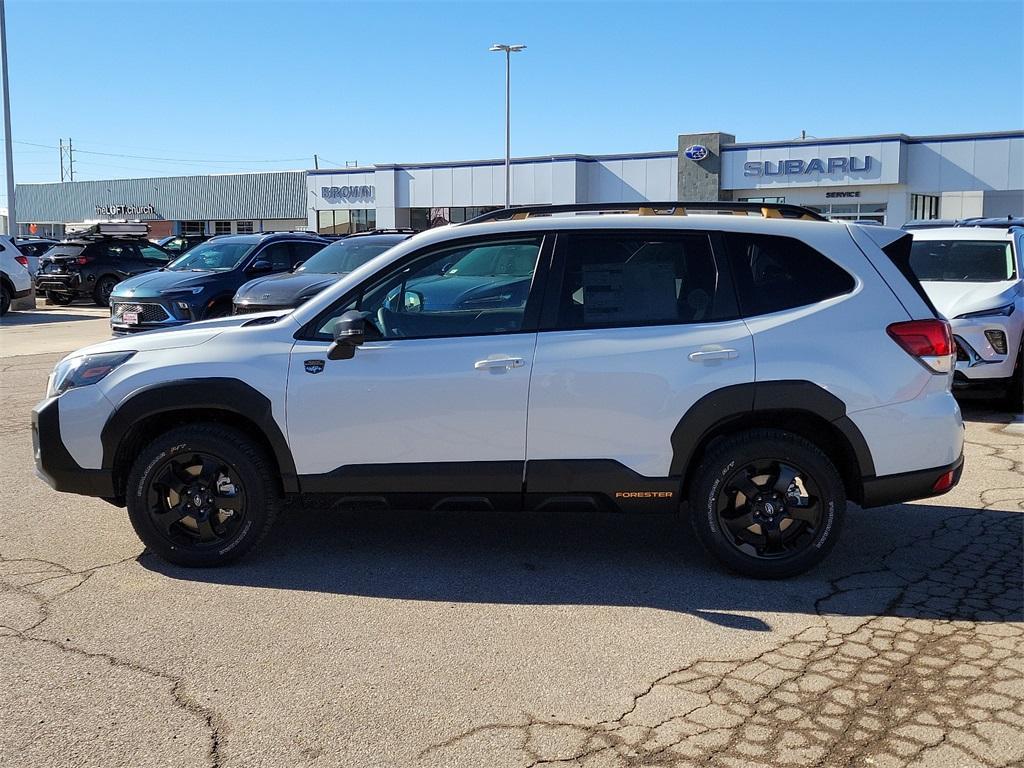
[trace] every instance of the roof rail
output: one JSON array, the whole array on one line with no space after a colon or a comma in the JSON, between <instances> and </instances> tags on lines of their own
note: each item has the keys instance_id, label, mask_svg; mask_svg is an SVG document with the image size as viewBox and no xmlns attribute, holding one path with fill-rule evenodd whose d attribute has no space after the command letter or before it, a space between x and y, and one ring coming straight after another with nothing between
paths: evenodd
<instances>
[{"instance_id":1,"label":"roof rail","mask_svg":"<svg viewBox=\"0 0 1024 768\"><path fill-rule=\"evenodd\" d=\"M740 214L756 213L766 218L782 218L827 221L820 213L809 208L791 204L775 203L719 201L643 201L645 202L585 203L519 206L491 211L469 220L464 224L523 219L533 216L566 213L635 213L641 215L686 215L688 211Z\"/></svg>"},{"instance_id":2,"label":"roof rail","mask_svg":"<svg viewBox=\"0 0 1024 768\"><path fill-rule=\"evenodd\" d=\"M346 238L387 234L417 234L419 231L411 228L377 228L377 229L361 231L342 236Z\"/></svg>"}]
</instances>

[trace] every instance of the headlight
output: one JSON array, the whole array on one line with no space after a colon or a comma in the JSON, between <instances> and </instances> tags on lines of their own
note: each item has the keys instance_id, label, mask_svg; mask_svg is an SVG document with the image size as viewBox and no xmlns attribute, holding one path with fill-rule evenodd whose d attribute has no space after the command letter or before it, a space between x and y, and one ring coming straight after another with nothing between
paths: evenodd
<instances>
[{"instance_id":1,"label":"headlight","mask_svg":"<svg viewBox=\"0 0 1024 768\"><path fill-rule=\"evenodd\" d=\"M56 397L70 389L97 383L115 369L135 355L135 351L87 355L66 360L57 365L48 382L47 397Z\"/></svg>"},{"instance_id":2,"label":"headlight","mask_svg":"<svg viewBox=\"0 0 1024 768\"><path fill-rule=\"evenodd\" d=\"M1012 303L999 307L957 315L954 319L962 319L1001 316L1011 316L1015 310L1015 304L1011 302Z\"/></svg>"},{"instance_id":3,"label":"headlight","mask_svg":"<svg viewBox=\"0 0 1024 768\"><path fill-rule=\"evenodd\" d=\"M185 294L198 295L204 290L204 286L198 286L200 287L182 288L172 288L164 291L160 291L160 295L180 295Z\"/></svg>"}]
</instances>

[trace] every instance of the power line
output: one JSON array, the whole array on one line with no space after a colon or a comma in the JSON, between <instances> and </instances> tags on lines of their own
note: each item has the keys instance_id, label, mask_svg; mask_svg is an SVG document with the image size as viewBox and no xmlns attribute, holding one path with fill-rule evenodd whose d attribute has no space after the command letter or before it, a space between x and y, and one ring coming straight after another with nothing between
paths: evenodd
<instances>
[{"instance_id":1,"label":"power line","mask_svg":"<svg viewBox=\"0 0 1024 768\"><path fill-rule=\"evenodd\" d=\"M77 149L78 153L101 156L147 160L153 161L192 164L205 164L210 163L225 164L272 163L300 162L307 161L306 157L275 159L192 159L161 157L120 153L112 153L93 150ZM21 145L53 149L60 149L56 146L24 141L14 141Z\"/></svg>"}]
</instances>

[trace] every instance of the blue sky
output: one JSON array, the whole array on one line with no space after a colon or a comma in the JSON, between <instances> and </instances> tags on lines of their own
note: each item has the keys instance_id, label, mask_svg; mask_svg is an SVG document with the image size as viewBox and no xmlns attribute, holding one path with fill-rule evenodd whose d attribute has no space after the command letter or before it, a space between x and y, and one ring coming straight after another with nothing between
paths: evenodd
<instances>
[{"instance_id":1,"label":"blue sky","mask_svg":"<svg viewBox=\"0 0 1024 768\"><path fill-rule=\"evenodd\" d=\"M311 167L315 152L328 164L425 161L500 157L503 153L503 57L486 50L492 42L524 42L530 47L513 58L513 155L670 150L680 132L714 129L735 133L739 140L787 139L798 135L829 136L897 132L916 134L1016 129L1024 126L1024 2L805 2L544 3L238 2L58 2L7 0L13 125L17 181L58 180L57 138L74 138L79 179Z\"/></svg>"}]
</instances>

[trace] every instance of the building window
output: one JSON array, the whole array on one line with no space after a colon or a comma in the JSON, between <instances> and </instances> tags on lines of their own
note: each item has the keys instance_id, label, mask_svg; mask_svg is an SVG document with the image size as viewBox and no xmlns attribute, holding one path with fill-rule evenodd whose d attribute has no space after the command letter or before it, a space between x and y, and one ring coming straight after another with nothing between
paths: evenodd
<instances>
[{"instance_id":1,"label":"building window","mask_svg":"<svg viewBox=\"0 0 1024 768\"><path fill-rule=\"evenodd\" d=\"M883 203L839 203L835 204L809 205L805 207L818 212L830 220L841 221L871 221L881 224L885 223L886 210L887 206Z\"/></svg>"},{"instance_id":2,"label":"building window","mask_svg":"<svg viewBox=\"0 0 1024 768\"><path fill-rule=\"evenodd\" d=\"M201 235L205 234L205 222L201 221L183 221L181 224L181 234L188 235Z\"/></svg>"},{"instance_id":3,"label":"building window","mask_svg":"<svg viewBox=\"0 0 1024 768\"><path fill-rule=\"evenodd\" d=\"M740 197L738 202L764 203L771 204L783 204L787 201L785 197Z\"/></svg>"},{"instance_id":4,"label":"building window","mask_svg":"<svg viewBox=\"0 0 1024 768\"><path fill-rule=\"evenodd\" d=\"M253 221L237 221L236 224L236 232L239 234L246 234L253 233L254 231Z\"/></svg>"},{"instance_id":5,"label":"building window","mask_svg":"<svg viewBox=\"0 0 1024 768\"><path fill-rule=\"evenodd\" d=\"M376 228L376 209L337 209L335 210L323 210L317 211L317 230L318 234L343 235L372 230Z\"/></svg>"},{"instance_id":6,"label":"building window","mask_svg":"<svg viewBox=\"0 0 1024 768\"><path fill-rule=\"evenodd\" d=\"M217 235L231 234L231 221L214 221L214 234Z\"/></svg>"},{"instance_id":7,"label":"building window","mask_svg":"<svg viewBox=\"0 0 1024 768\"><path fill-rule=\"evenodd\" d=\"M939 196L933 195L911 194L911 213L910 218L914 220L927 220L939 218L939 204L940 200Z\"/></svg>"},{"instance_id":8,"label":"building window","mask_svg":"<svg viewBox=\"0 0 1024 768\"><path fill-rule=\"evenodd\" d=\"M497 210L498 206L470 206L463 207L409 208L410 227L418 231L454 223L462 223L490 211Z\"/></svg>"}]
</instances>

